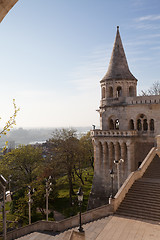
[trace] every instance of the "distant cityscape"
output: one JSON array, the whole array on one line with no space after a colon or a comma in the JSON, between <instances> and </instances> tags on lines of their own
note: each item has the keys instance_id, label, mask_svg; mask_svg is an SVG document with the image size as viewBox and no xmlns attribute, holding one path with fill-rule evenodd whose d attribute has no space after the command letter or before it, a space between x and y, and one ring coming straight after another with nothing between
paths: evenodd
<instances>
[{"instance_id":1,"label":"distant cityscape","mask_svg":"<svg viewBox=\"0 0 160 240\"><path fill-rule=\"evenodd\" d=\"M29 129L20 128L16 129L13 129L4 136L4 135L1 136L0 141L0 148L2 148L4 146L6 141L8 141L8 147L10 148L14 148L20 145L34 144L39 143L43 143L47 140L53 137L52 136L53 131L57 128L37 128ZM90 126L86 127L73 127L73 129L77 130L77 134L80 136L87 133L87 132L91 130L92 127Z\"/></svg>"}]
</instances>

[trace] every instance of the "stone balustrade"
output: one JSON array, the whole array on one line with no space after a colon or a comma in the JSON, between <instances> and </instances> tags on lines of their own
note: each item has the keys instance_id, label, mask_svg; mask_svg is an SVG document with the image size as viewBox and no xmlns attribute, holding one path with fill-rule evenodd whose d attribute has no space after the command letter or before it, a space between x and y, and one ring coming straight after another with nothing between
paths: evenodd
<instances>
[{"instance_id":1,"label":"stone balustrade","mask_svg":"<svg viewBox=\"0 0 160 240\"><path fill-rule=\"evenodd\" d=\"M95 129L97 130L92 130L91 133L91 137L95 137L99 136L97 137L104 136L102 137L106 136L110 136L108 137L115 136L119 137L121 136L125 137L126 136L137 136L138 134L136 130L123 131L115 130L101 131L103 130Z\"/></svg>"},{"instance_id":2,"label":"stone balustrade","mask_svg":"<svg viewBox=\"0 0 160 240\"><path fill-rule=\"evenodd\" d=\"M129 97L123 98L125 97L114 98L102 99L100 105L104 107L104 106L108 106L115 104L123 103L128 105L145 104L155 103L156 104L160 103L160 97L159 95L156 95L152 96L143 96Z\"/></svg>"},{"instance_id":3,"label":"stone balustrade","mask_svg":"<svg viewBox=\"0 0 160 240\"><path fill-rule=\"evenodd\" d=\"M38 221L30 225L11 231L7 233L7 240L10 240L18 238L24 235L26 235L32 232L41 231L46 231L59 232L75 227L79 225L79 216L77 215L70 218L68 218L58 222L52 221ZM100 218L108 216L111 214L113 214L112 207L112 206L108 204L98 208L87 211L83 213L82 214L82 222L83 224L88 222L97 220Z\"/></svg>"},{"instance_id":4,"label":"stone balustrade","mask_svg":"<svg viewBox=\"0 0 160 240\"><path fill-rule=\"evenodd\" d=\"M135 181L142 177L148 167L152 161L155 155L159 153L158 149L157 149L154 147L153 147L148 154L140 166L137 170L137 171L130 173L130 174L121 187L115 196L115 198L114 199L110 199L110 203L112 206L114 212L116 211L121 203L124 199L126 194L129 190ZM159 141L160 141L160 140L158 137Z\"/></svg>"}]
</instances>

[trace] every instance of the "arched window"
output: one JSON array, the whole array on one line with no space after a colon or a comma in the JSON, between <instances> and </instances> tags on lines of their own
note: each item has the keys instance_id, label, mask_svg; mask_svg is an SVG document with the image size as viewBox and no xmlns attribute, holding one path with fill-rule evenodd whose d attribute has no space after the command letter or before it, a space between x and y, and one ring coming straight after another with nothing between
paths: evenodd
<instances>
[{"instance_id":1,"label":"arched window","mask_svg":"<svg viewBox=\"0 0 160 240\"><path fill-rule=\"evenodd\" d=\"M102 87L102 99L106 98L105 97L105 87Z\"/></svg>"},{"instance_id":2,"label":"arched window","mask_svg":"<svg viewBox=\"0 0 160 240\"><path fill-rule=\"evenodd\" d=\"M132 118L129 122L129 130L134 130L134 122Z\"/></svg>"},{"instance_id":3,"label":"arched window","mask_svg":"<svg viewBox=\"0 0 160 240\"><path fill-rule=\"evenodd\" d=\"M152 118L150 121L150 131L154 131L154 120Z\"/></svg>"},{"instance_id":4,"label":"arched window","mask_svg":"<svg viewBox=\"0 0 160 240\"><path fill-rule=\"evenodd\" d=\"M109 97L112 98L113 96L113 88L111 87L109 87Z\"/></svg>"},{"instance_id":5,"label":"arched window","mask_svg":"<svg viewBox=\"0 0 160 240\"><path fill-rule=\"evenodd\" d=\"M122 95L122 89L119 85L119 87L117 87L117 97L121 97Z\"/></svg>"},{"instance_id":6,"label":"arched window","mask_svg":"<svg viewBox=\"0 0 160 240\"><path fill-rule=\"evenodd\" d=\"M143 130L146 131L148 130L148 126L147 119L144 119L143 122Z\"/></svg>"},{"instance_id":7,"label":"arched window","mask_svg":"<svg viewBox=\"0 0 160 240\"><path fill-rule=\"evenodd\" d=\"M131 86L129 88L129 96L132 97L134 96L134 88L135 87Z\"/></svg>"},{"instance_id":8,"label":"arched window","mask_svg":"<svg viewBox=\"0 0 160 240\"><path fill-rule=\"evenodd\" d=\"M115 129L119 130L119 119L116 119L115 122Z\"/></svg>"},{"instance_id":9,"label":"arched window","mask_svg":"<svg viewBox=\"0 0 160 240\"><path fill-rule=\"evenodd\" d=\"M109 129L112 130L114 129L114 124L113 119L110 119L109 124Z\"/></svg>"},{"instance_id":10,"label":"arched window","mask_svg":"<svg viewBox=\"0 0 160 240\"><path fill-rule=\"evenodd\" d=\"M142 129L141 119L138 119L137 122L137 130L139 131L143 130Z\"/></svg>"}]
</instances>

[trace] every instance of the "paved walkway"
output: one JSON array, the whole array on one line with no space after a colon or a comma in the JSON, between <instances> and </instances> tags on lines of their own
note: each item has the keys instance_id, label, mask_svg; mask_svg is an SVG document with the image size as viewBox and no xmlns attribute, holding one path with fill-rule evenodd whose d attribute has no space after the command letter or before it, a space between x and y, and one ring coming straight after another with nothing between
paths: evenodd
<instances>
[{"instance_id":1,"label":"paved walkway","mask_svg":"<svg viewBox=\"0 0 160 240\"><path fill-rule=\"evenodd\" d=\"M101 219L87 224L83 225L85 232L85 240L160 240L160 224L152 221L142 221L137 219L125 218L117 216L109 216L111 217ZM53 233L32 233L23 237L19 238L21 240L68 240L69 235L71 230L69 230L62 233L56 234L58 235L53 235ZM73 228L76 229L78 228Z\"/></svg>"}]
</instances>

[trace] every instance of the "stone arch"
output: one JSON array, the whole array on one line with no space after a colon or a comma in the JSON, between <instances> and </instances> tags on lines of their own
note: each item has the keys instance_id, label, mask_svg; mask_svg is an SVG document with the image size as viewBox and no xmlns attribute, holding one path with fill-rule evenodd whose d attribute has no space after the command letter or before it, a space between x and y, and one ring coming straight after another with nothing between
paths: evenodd
<instances>
[{"instance_id":1,"label":"stone arch","mask_svg":"<svg viewBox=\"0 0 160 240\"><path fill-rule=\"evenodd\" d=\"M110 118L109 121L109 130L114 130L114 122L112 118Z\"/></svg>"},{"instance_id":2,"label":"stone arch","mask_svg":"<svg viewBox=\"0 0 160 240\"><path fill-rule=\"evenodd\" d=\"M109 98L113 98L113 87L111 85L108 90L109 90L108 93Z\"/></svg>"},{"instance_id":3,"label":"stone arch","mask_svg":"<svg viewBox=\"0 0 160 240\"><path fill-rule=\"evenodd\" d=\"M105 87L102 87L102 98L103 100L106 96L106 91Z\"/></svg>"},{"instance_id":4,"label":"stone arch","mask_svg":"<svg viewBox=\"0 0 160 240\"><path fill-rule=\"evenodd\" d=\"M143 131L141 130L146 131L148 130L148 126L147 117L143 114L139 114L137 117L137 130L139 131Z\"/></svg>"},{"instance_id":5,"label":"stone arch","mask_svg":"<svg viewBox=\"0 0 160 240\"><path fill-rule=\"evenodd\" d=\"M154 131L154 127L155 129L154 124L154 119L151 119L150 122L149 126L150 124L150 131Z\"/></svg>"},{"instance_id":6,"label":"stone arch","mask_svg":"<svg viewBox=\"0 0 160 240\"><path fill-rule=\"evenodd\" d=\"M120 86L118 86L116 90L116 95L117 97L121 97L122 95L122 87Z\"/></svg>"},{"instance_id":7,"label":"stone arch","mask_svg":"<svg viewBox=\"0 0 160 240\"><path fill-rule=\"evenodd\" d=\"M132 119L130 119L129 124L129 130L134 130L134 120Z\"/></svg>"},{"instance_id":8,"label":"stone arch","mask_svg":"<svg viewBox=\"0 0 160 240\"><path fill-rule=\"evenodd\" d=\"M11 9L18 1L19 0L13 0L7 1L9 0L2 0L4 1L0 1L0 23L2 21L7 14Z\"/></svg>"},{"instance_id":9,"label":"stone arch","mask_svg":"<svg viewBox=\"0 0 160 240\"><path fill-rule=\"evenodd\" d=\"M148 130L148 126L147 119L144 119L143 122L143 131L147 131Z\"/></svg>"},{"instance_id":10,"label":"stone arch","mask_svg":"<svg viewBox=\"0 0 160 240\"><path fill-rule=\"evenodd\" d=\"M132 97L134 96L134 88L135 87L131 86L129 88L129 96Z\"/></svg>"},{"instance_id":11,"label":"stone arch","mask_svg":"<svg viewBox=\"0 0 160 240\"><path fill-rule=\"evenodd\" d=\"M142 126L141 119L137 119L137 130L140 131L142 130Z\"/></svg>"}]
</instances>

